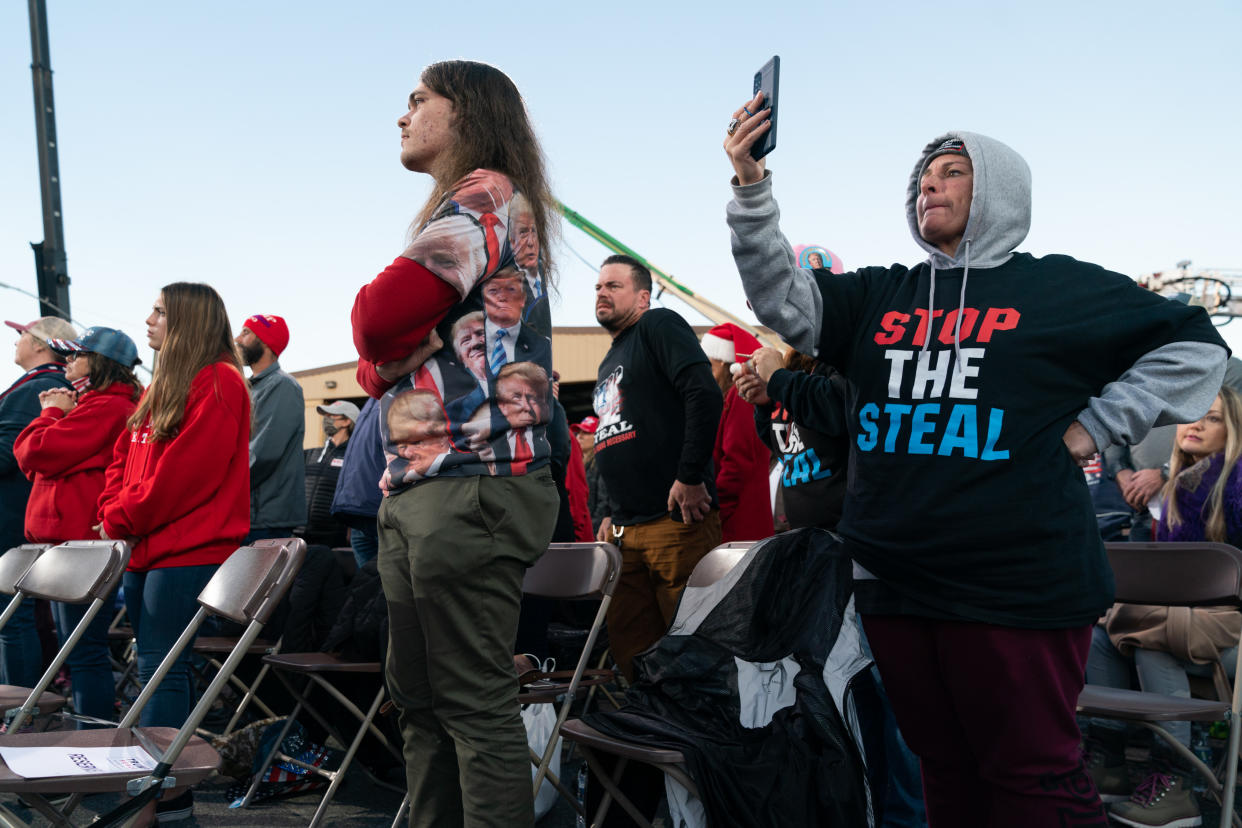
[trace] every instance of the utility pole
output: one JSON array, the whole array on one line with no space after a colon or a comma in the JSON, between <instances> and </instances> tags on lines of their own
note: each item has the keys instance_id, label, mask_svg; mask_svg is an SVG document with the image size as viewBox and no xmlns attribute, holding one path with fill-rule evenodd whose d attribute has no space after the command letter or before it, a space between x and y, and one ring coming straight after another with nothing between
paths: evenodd
<instances>
[{"instance_id":1,"label":"utility pole","mask_svg":"<svg viewBox=\"0 0 1242 828\"><path fill-rule=\"evenodd\" d=\"M45 0L29 0L32 53L32 69L42 204L44 239L41 243L31 243L35 258L37 287L41 316L54 315L70 320L69 285L63 227L51 65Z\"/></svg>"}]
</instances>

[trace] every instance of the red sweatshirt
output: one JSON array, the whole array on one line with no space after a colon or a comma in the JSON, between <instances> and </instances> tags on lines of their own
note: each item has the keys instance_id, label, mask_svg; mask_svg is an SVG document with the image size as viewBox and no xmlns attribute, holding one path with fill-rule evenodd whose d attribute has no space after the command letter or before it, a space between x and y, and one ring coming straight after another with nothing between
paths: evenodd
<instances>
[{"instance_id":1,"label":"red sweatshirt","mask_svg":"<svg viewBox=\"0 0 1242 828\"><path fill-rule=\"evenodd\" d=\"M355 345L360 356L357 375L358 382L370 396L379 398L394 384L378 376L375 364L404 358L420 344L461 297L454 287L417 262L399 255L395 260L370 283L359 290L351 316Z\"/></svg>"},{"instance_id":2,"label":"red sweatshirt","mask_svg":"<svg viewBox=\"0 0 1242 828\"><path fill-rule=\"evenodd\" d=\"M98 513L110 538L138 537L128 566L133 572L172 566L192 566L222 563L240 544L249 530L249 444L251 414L249 388L238 370L226 362L218 362L201 369L192 382L181 427L171 440L151 440L149 420L135 431L123 433L117 441L115 458L108 470Z\"/></svg>"},{"instance_id":3,"label":"red sweatshirt","mask_svg":"<svg viewBox=\"0 0 1242 828\"><path fill-rule=\"evenodd\" d=\"M135 409L132 386L115 382L106 389L86 391L68 414L55 407L45 408L17 437L13 450L21 470L33 484L25 515L25 535L30 542L50 543L97 538L97 533L90 528L96 523L97 500L104 487L104 473L111 462L117 437L125 431L125 422Z\"/></svg>"},{"instance_id":4,"label":"red sweatshirt","mask_svg":"<svg viewBox=\"0 0 1242 828\"><path fill-rule=\"evenodd\" d=\"M755 427L753 406L742 399L732 385L725 396L723 410L713 453L716 470L716 484L721 513L722 542L756 540L766 538L774 534L768 478L770 451L759 438Z\"/></svg>"},{"instance_id":5,"label":"red sweatshirt","mask_svg":"<svg viewBox=\"0 0 1242 828\"><path fill-rule=\"evenodd\" d=\"M576 436L571 431L570 446L571 450L565 481L574 528L575 542L591 542L595 540L595 534L588 504L589 494L584 457Z\"/></svg>"}]
</instances>

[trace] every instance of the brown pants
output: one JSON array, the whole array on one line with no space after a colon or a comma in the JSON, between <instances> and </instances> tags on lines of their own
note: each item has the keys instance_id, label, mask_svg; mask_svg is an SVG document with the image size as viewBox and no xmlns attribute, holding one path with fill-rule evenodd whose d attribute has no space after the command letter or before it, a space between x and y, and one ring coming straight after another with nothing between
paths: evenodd
<instances>
[{"instance_id":1,"label":"brown pants","mask_svg":"<svg viewBox=\"0 0 1242 828\"><path fill-rule=\"evenodd\" d=\"M668 517L640 524L614 528L613 543L620 547L623 559L621 574L607 616L611 653L627 679L634 679L632 659L662 637L673 619L678 600L690 574L699 560L721 542L720 511L714 510L701 522L690 524L677 522Z\"/></svg>"}]
</instances>

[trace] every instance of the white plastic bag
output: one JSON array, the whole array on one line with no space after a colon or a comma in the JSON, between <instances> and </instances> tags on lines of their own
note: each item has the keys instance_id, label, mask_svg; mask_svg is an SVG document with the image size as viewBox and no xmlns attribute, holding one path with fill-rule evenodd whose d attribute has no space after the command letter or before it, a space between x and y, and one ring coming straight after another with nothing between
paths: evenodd
<instances>
[{"instance_id":1,"label":"white plastic bag","mask_svg":"<svg viewBox=\"0 0 1242 828\"><path fill-rule=\"evenodd\" d=\"M553 704L532 704L522 707L521 716L527 732L529 746L537 756L542 757L557 720L557 707ZM542 818L554 805L558 794L554 786L545 777L535 798L535 820ZM560 778L561 738L558 735L557 743L548 767L548 772ZM532 762L531 766L532 784L537 768Z\"/></svg>"}]
</instances>

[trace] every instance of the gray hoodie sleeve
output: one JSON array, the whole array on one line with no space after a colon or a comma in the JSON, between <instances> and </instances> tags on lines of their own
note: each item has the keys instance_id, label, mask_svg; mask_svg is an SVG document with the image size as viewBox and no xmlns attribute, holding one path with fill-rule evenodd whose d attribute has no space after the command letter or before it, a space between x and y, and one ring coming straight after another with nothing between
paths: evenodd
<instances>
[{"instance_id":1,"label":"gray hoodie sleeve","mask_svg":"<svg viewBox=\"0 0 1242 828\"><path fill-rule=\"evenodd\" d=\"M1140 357L1118 380L1105 386L1100 396L1091 398L1087 407L1077 417L1102 452L1112 445L1133 445L1141 441L1153 426L1196 421L1207 411L1220 388L1225 371L1226 349L1216 344L1190 341L1168 343Z\"/></svg>"},{"instance_id":2,"label":"gray hoodie sleeve","mask_svg":"<svg viewBox=\"0 0 1242 828\"><path fill-rule=\"evenodd\" d=\"M820 339L823 299L811 274L797 266L792 247L779 229L779 210L771 191L772 174L769 170L760 182L747 186L733 185L734 199L727 205L726 212L733 254L748 300L758 320L776 331L787 343L800 352L815 355Z\"/></svg>"}]
</instances>

